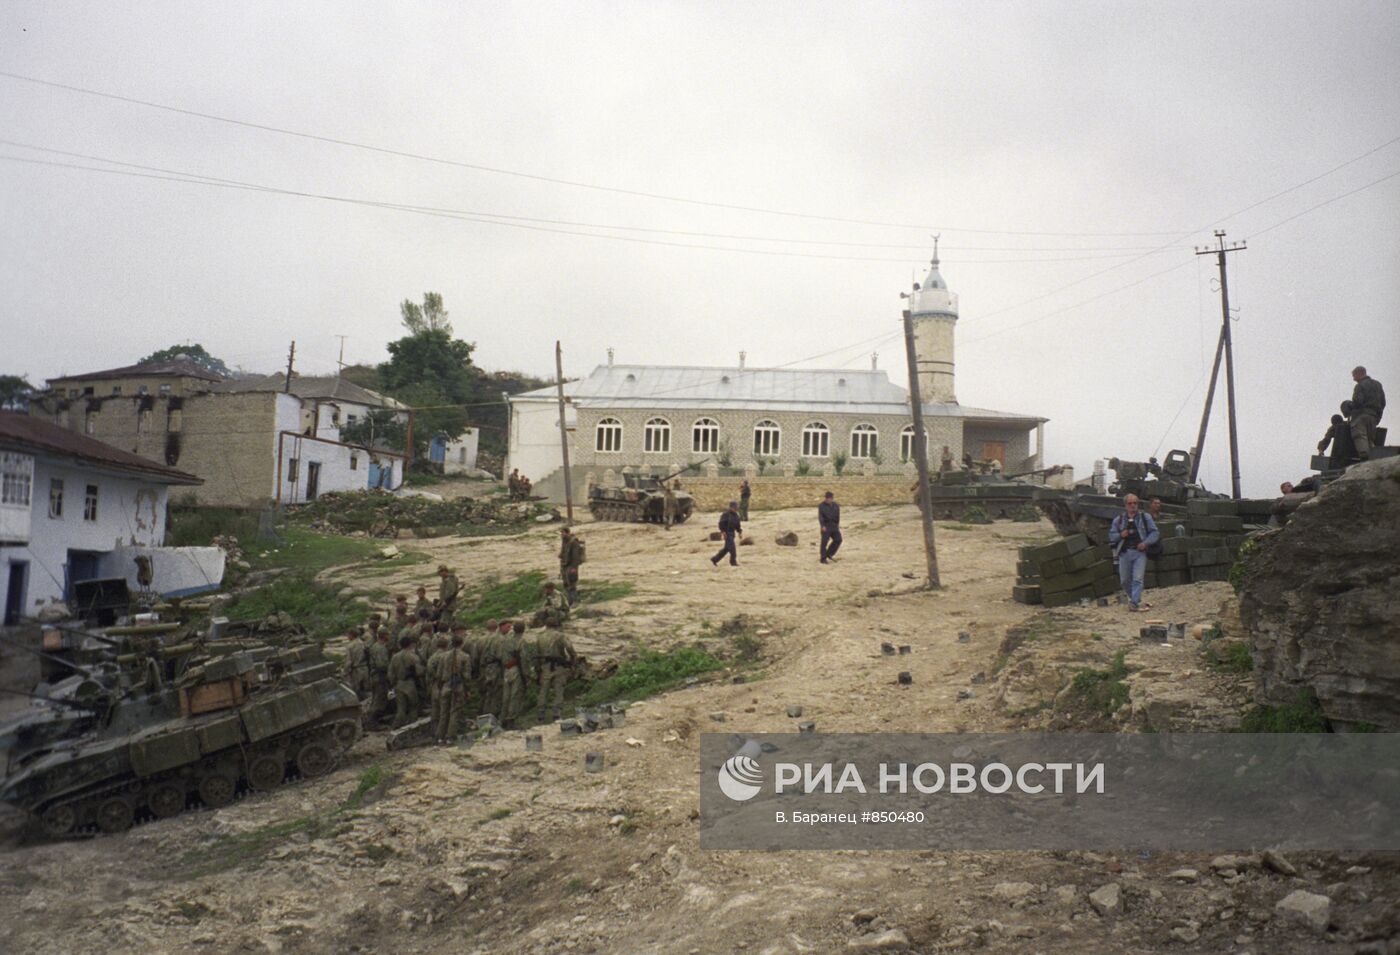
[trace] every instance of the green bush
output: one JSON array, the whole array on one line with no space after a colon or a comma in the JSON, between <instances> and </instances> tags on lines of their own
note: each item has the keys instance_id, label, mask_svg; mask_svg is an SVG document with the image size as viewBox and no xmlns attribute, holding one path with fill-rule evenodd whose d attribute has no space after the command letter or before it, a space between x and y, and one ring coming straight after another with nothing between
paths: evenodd
<instances>
[{"instance_id":1,"label":"green bush","mask_svg":"<svg viewBox=\"0 0 1400 955\"><path fill-rule=\"evenodd\" d=\"M849 458L848 454L843 451L837 451L831 458L834 470L837 476L841 476L848 462Z\"/></svg>"},{"instance_id":2,"label":"green bush","mask_svg":"<svg viewBox=\"0 0 1400 955\"><path fill-rule=\"evenodd\" d=\"M1256 538L1249 538L1242 544L1228 573L1228 580L1237 595L1241 590L1249 567L1249 563L1259 550L1259 544Z\"/></svg>"},{"instance_id":3,"label":"green bush","mask_svg":"<svg viewBox=\"0 0 1400 955\"><path fill-rule=\"evenodd\" d=\"M1330 725L1316 700L1306 692L1301 692L1295 703L1276 705L1257 705L1245 710L1239 732L1248 733L1325 733L1330 731Z\"/></svg>"},{"instance_id":4,"label":"green bush","mask_svg":"<svg viewBox=\"0 0 1400 955\"><path fill-rule=\"evenodd\" d=\"M704 650L692 645L661 652L643 649L634 658L624 661L610 677L596 682L583 693L579 702L585 706L615 700L631 701L644 698L680 685L688 677L722 668L725 663Z\"/></svg>"},{"instance_id":5,"label":"green bush","mask_svg":"<svg viewBox=\"0 0 1400 955\"><path fill-rule=\"evenodd\" d=\"M1120 650L1113 658L1108 668L1103 670L1085 669L1078 672L1071 682L1071 695L1089 709L1104 716L1111 716L1121 706L1128 701L1129 693L1127 686L1122 681L1128 672L1125 662L1126 651Z\"/></svg>"},{"instance_id":6,"label":"green bush","mask_svg":"<svg viewBox=\"0 0 1400 955\"><path fill-rule=\"evenodd\" d=\"M308 575L288 573L257 589L240 596L227 606L225 613L232 620L255 621L277 612L286 612L314 638L325 638L340 634L365 621L369 612L363 604L344 600L331 588L317 582Z\"/></svg>"},{"instance_id":7,"label":"green bush","mask_svg":"<svg viewBox=\"0 0 1400 955\"><path fill-rule=\"evenodd\" d=\"M172 506L168 513L168 530L165 543L169 546L209 546L216 536L234 536L245 550L255 545L259 527L258 511L236 508L211 508Z\"/></svg>"},{"instance_id":8,"label":"green bush","mask_svg":"<svg viewBox=\"0 0 1400 955\"><path fill-rule=\"evenodd\" d=\"M811 471L811 462L805 458L798 461L795 472L799 476L807 476Z\"/></svg>"}]
</instances>

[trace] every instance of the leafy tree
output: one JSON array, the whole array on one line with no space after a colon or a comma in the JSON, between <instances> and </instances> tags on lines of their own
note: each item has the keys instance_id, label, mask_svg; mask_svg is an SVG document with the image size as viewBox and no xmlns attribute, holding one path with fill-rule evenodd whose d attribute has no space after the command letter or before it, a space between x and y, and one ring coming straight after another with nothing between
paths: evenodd
<instances>
[{"instance_id":1,"label":"leafy tree","mask_svg":"<svg viewBox=\"0 0 1400 955\"><path fill-rule=\"evenodd\" d=\"M156 351L142 359L139 363L170 361L179 356L186 357L205 370L222 376L230 376L230 370L223 361L207 352L201 344L175 345Z\"/></svg>"},{"instance_id":2,"label":"leafy tree","mask_svg":"<svg viewBox=\"0 0 1400 955\"><path fill-rule=\"evenodd\" d=\"M356 364L343 366L339 374L341 378L361 387L374 391L382 391L383 387L378 371L377 366Z\"/></svg>"},{"instance_id":3,"label":"leafy tree","mask_svg":"<svg viewBox=\"0 0 1400 955\"><path fill-rule=\"evenodd\" d=\"M0 375L0 410L23 410L27 408L28 400L35 390L23 375Z\"/></svg>"},{"instance_id":4,"label":"leafy tree","mask_svg":"<svg viewBox=\"0 0 1400 955\"><path fill-rule=\"evenodd\" d=\"M366 416L342 427L340 431L342 441L370 448L385 448L402 451L406 442L406 422L402 420L398 412L388 409L371 409Z\"/></svg>"},{"instance_id":5,"label":"leafy tree","mask_svg":"<svg viewBox=\"0 0 1400 955\"><path fill-rule=\"evenodd\" d=\"M450 337L453 332L440 292L425 292L421 306L406 298L400 306L403 325L411 335L418 335L427 332L444 332Z\"/></svg>"}]
</instances>

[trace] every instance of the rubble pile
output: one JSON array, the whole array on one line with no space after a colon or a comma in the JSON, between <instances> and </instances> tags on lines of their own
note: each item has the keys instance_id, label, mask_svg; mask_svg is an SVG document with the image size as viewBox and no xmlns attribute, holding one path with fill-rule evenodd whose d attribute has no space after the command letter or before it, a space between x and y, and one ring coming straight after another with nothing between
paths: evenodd
<instances>
[{"instance_id":1,"label":"rubble pile","mask_svg":"<svg viewBox=\"0 0 1400 955\"><path fill-rule=\"evenodd\" d=\"M224 551L228 565L241 571L246 571L250 569L251 565L247 560L242 549L238 538L232 535L217 535L211 540L211 545Z\"/></svg>"},{"instance_id":2,"label":"rubble pile","mask_svg":"<svg viewBox=\"0 0 1400 955\"><path fill-rule=\"evenodd\" d=\"M289 521L322 532L346 535L361 534L377 538L415 537L420 538L479 533L482 527L508 527L529 524L541 518L559 518L556 511L538 502L509 502L503 499L477 499L468 497L440 500L425 496L401 496L381 490L327 493L289 513Z\"/></svg>"},{"instance_id":3,"label":"rubble pile","mask_svg":"<svg viewBox=\"0 0 1400 955\"><path fill-rule=\"evenodd\" d=\"M1357 465L1297 510L1287 526L1259 537L1242 560L1241 617L1252 638L1257 696L1266 703L1293 704L1302 696L1315 698L1324 715L1336 725L1368 724L1389 731L1400 731L1400 624L1400 605L1395 584L1400 572L1400 458L1388 458Z\"/></svg>"}]
</instances>

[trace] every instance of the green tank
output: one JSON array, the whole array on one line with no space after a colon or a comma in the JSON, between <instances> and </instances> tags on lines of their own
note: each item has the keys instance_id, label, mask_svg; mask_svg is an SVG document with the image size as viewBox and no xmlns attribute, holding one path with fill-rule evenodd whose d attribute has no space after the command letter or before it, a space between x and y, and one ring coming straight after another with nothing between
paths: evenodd
<instances>
[{"instance_id":1,"label":"green tank","mask_svg":"<svg viewBox=\"0 0 1400 955\"><path fill-rule=\"evenodd\" d=\"M928 490L932 516L936 520L961 520L971 507L978 507L991 519L1013 519L1024 509L1031 506L1036 492L1041 486L996 472L982 473L958 469L930 475ZM914 502L919 504L917 480L914 486Z\"/></svg>"},{"instance_id":2,"label":"green tank","mask_svg":"<svg viewBox=\"0 0 1400 955\"><path fill-rule=\"evenodd\" d=\"M662 523L664 519L664 492L660 483L667 479L629 473L624 475L624 487L618 488L594 485L589 491L589 510L595 520L610 521ZM682 490L675 490L676 508L675 523L682 523L694 513L694 497Z\"/></svg>"},{"instance_id":3,"label":"green tank","mask_svg":"<svg viewBox=\"0 0 1400 955\"><path fill-rule=\"evenodd\" d=\"M214 808L230 803L241 790L270 790L293 776L314 777L327 773L361 734L361 707L353 691L334 676L335 666L315 647L224 646L219 654L187 654L178 677L168 678L169 656L152 652L141 665L119 657L85 667L73 666L74 674L36 688L32 710L0 727L0 749L6 773L0 783L0 800L32 814L49 837L123 831L141 819L171 817L198 803Z\"/></svg>"}]
</instances>

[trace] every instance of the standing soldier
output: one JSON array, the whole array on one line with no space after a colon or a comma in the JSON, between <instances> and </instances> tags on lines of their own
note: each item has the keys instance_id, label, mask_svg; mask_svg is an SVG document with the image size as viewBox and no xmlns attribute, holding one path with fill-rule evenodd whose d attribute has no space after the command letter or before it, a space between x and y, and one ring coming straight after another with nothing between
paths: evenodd
<instances>
[{"instance_id":1,"label":"standing soldier","mask_svg":"<svg viewBox=\"0 0 1400 955\"><path fill-rule=\"evenodd\" d=\"M438 658L440 675L437 720L434 726L435 738L440 742L447 742L461 735L463 722L466 717L467 688L472 666L471 656L463 650L465 626L456 625L451 640L451 648Z\"/></svg>"},{"instance_id":2,"label":"standing soldier","mask_svg":"<svg viewBox=\"0 0 1400 955\"><path fill-rule=\"evenodd\" d=\"M400 597L400 601L396 604L394 612L388 627L391 636L391 640L395 642L404 635L412 632L414 621L409 615L406 601Z\"/></svg>"},{"instance_id":3,"label":"standing soldier","mask_svg":"<svg viewBox=\"0 0 1400 955\"><path fill-rule=\"evenodd\" d=\"M509 500L514 501L518 499L519 495L519 490L518 469L513 469L507 478L508 492L508 496Z\"/></svg>"},{"instance_id":4,"label":"standing soldier","mask_svg":"<svg viewBox=\"0 0 1400 955\"><path fill-rule=\"evenodd\" d=\"M578 593L579 568L585 560L585 549L582 541L566 526L561 529L561 545L559 555L561 579L570 608L577 603Z\"/></svg>"},{"instance_id":5,"label":"standing soldier","mask_svg":"<svg viewBox=\"0 0 1400 955\"><path fill-rule=\"evenodd\" d=\"M433 607L432 603L427 597L426 588L420 585L416 591L416 595L417 599L412 612L414 616L421 619L421 615L426 612L431 616Z\"/></svg>"},{"instance_id":6,"label":"standing soldier","mask_svg":"<svg viewBox=\"0 0 1400 955\"><path fill-rule=\"evenodd\" d=\"M461 588L458 578L444 564L439 566L438 573L440 578L439 597L441 604L440 619L450 624L456 601Z\"/></svg>"},{"instance_id":7,"label":"standing soldier","mask_svg":"<svg viewBox=\"0 0 1400 955\"><path fill-rule=\"evenodd\" d=\"M346 682L356 694L357 699L363 702L369 694L370 688L367 648L359 634L351 630L348 636L345 660L345 668Z\"/></svg>"},{"instance_id":8,"label":"standing soldier","mask_svg":"<svg viewBox=\"0 0 1400 955\"><path fill-rule=\"evenodd\" d=\"M370 631L375 635L374 642L370 644L367 655L372 692L371 718L376 721L381 721L387 713L388 706L389 678L388 673L391 660L391 651L388 632L373 624Z\"/></svg>"},{"instance_id":9,"label":"standing soldier","mask_svg":"<svg viewBox=\"0 0 1400 955\"><path fill-rule=\"evenodd\" d=\"M442 709L446 702L443 690L443 662L449 651L449 643L446 635L438 635L435 640L435 651L428 659L425 668L433 728L435 732L440 722Z\"/></svg>"},{"instance_id":10,"label":"standing soldier","mask_svg":"<svg viewBox=\"0 0 1400 955\"><path fill-rule=\"evenodd\" d=\"M515 621L509 630L504 631L498 644L502 668L502 688L500 709L498 715L503 727L507 729L515 729L515 720L523 712L525 689L525 654L524 639L525 625L523 621Z\"/></svg>"},{"instance_id":11,"label":"standing soldier","mask_svg":"<svg viewBox=\"0 0 1400 955\"><path fill-rule=\"evenodd\" d=\"M945 444L942 448L939 473L949 472L954 469L954 458L949 446Z\"/></svg>"},{"instance_id":12,"label":"standing soldier","mask_svg":"<svg viewBox=\"0 0 1400 955\"><path fill-rule=\"evenodd\" d=\"M502 668L499 652L501 628L509 628L510 620L499 622L494 632L485 634L478 645L479 669L479 680L481 699L481 713L495 714L499 711L500 701Z\"/></svg>"},{"instance_id":13,"label":"standing soldier","mask_svg":"<svg viewBox=\"0 0 1400 955\"><path fill-rule=\"evenodd\" d=\"M562 712L565 689L577 660L577 654L571 642L561 629L560 623L555 617L546 620L546 630L538 640L537 663L540 673L538 708L538 719L544 722L547 712L556 720L562 716Z\"/></svg>"},{"instance_id":14,"label":"standing soldier","mask_svg":"<svg viewBox=\"0 0 1400 955\"><path fill-rule=\"evenodd\" d=\"M1376 443L1376 433L1385 405L1385 396L1381 383L1370 377L1364 367L1358 366L1353 370L1352 375L1355 385L1352 398L1351 431L1355 451L1361 461L1369 460L1371 449Z\"/></svg>"},{"instance_id":15,"label":"standing soldier","mask_svg":"<svg viewBox=\"0 0 1400 955\"><path fill-rule=\"evenodd\" d=\"M739 509L738 511L740 522L749 520L749 505L751 494L751 488L747 479L741 482L739 501Z\"/></svg>"},{"instance_id":16,"label":"standing soldier","mask_svg":"<svg viewBox=\"0 0 1400 955\"><path fill-rule=\"evenodd\" d=\"M840 530L840 506L834 499L834 493L828 490L818 508L821 541L820 552L820 563L824 564L833 559L842 542L842 536Z\"/></svg>"},{"instance_id":17,"label":"standing soldier","mask_svg":"<svg viewBox=\"0 0 1400 955\"><path fill-rule=\"evenodd\" d=\"M665 529L670 530L674 523L677 513L677 500L670 484L663 482L664 499L663 502L663 520Z\"/></svg>"},{"instance_id":18,"label":"standing soldier","mask_svg":"<svg viewBox=\"0 0 1400 955\"><path fill-rule=\"evenodd\" d=\"M723 538L723 545L721 549L711 560L712 566L717 566L719 562L727 553L731 566L737 566L737 553L735 547L735 540L742 530L741 520L739 515L737 502L731 501L727 510L721 514L718 524L718 528Z\"/></svg>"},{"instance_id":19,"label":"standing soldier","mask_svg":"<svg viewBox=\"0 0 1400 955\"><path fill-rule=\"evenodd\" d=\"M393 725L396 730L417 718L419 707L419 686L422 681L422 663L413 648L413 640L409 635L400 639L398 651L390 661L387 673L388 682L393 685L396 702L396 714Z\"/></svg>"}]
</instances>

